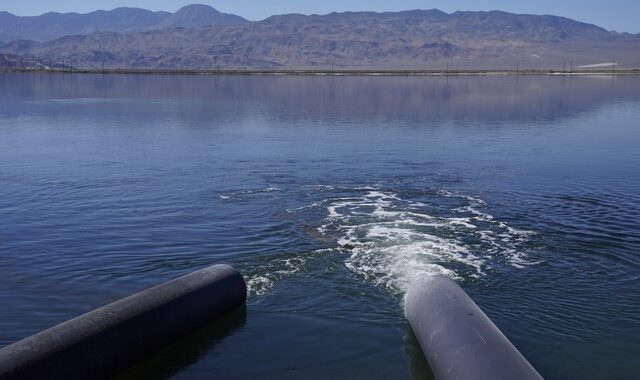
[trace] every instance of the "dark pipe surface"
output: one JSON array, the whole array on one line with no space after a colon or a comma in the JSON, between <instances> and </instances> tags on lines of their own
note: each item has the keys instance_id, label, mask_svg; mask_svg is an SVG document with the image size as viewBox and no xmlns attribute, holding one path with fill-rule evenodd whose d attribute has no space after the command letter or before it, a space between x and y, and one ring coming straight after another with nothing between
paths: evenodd
<instances>
[{"instance_id":1,"label":"dark pipe surface","mask_svg":"<svg viewBox=\"0 0 640 380\"><path fill-rule=\"evenodd\" d=\"M130 296L48 329L4 348L0 350L0 379L41 379L106 378L126 368L177 339L244 303L246 299L246 285L241 275L232 267L225 265L215 265Z\"/></svg>"},{"instance_id":2,"label":"dark pipe surface","mask_svg":"<svg viewBox=\"0 0 640 380\"><path fill-rule=\"evenodd\" d=\"M469 379L480 380L521 379L543 379L536 370L455 281L443 276L425 276L413 283L405 298L405 309L406 315L437 380Z\"/></svg>"}]
</instances>

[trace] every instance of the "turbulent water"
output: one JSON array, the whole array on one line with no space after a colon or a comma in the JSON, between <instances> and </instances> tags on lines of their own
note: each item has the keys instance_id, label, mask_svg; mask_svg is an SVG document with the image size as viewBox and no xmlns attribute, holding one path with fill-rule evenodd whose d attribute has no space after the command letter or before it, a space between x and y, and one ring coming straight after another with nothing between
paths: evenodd
<instances>
[{"instance_id":1,"label":"turbulent water","mask_svg":"<svg viewBox=\"0 0 640 380\"><path fill-rule=\"evenodd\" d=\"M414 278L424 275L444 275L459 279L470 276L477 277L485 275L485 270L504 262L518 269L532 263L527 257L527 250L521 246L533 232L516 229L482 211L486 206L485 202L476 198L452 193L442 190L418 195L421 202L398 198L398 194L371 187L356 188L350 191L337 189L328 186L320 189L331 195L343 193L345 197L335 196L289 212L295 212L309 208L324 207L329 215L317 229L319 238L337 242L338 248L315 250L316 255L333 251L346 254L345 266L366 280L400 294L404 293ZM249 279L250 290L260 294L274 282L263 276ZM286 260L288 271L297 272L304 263L304 258Z\"/></svg>"},{"instance_id":2,"label":"turbulent water","mask_svg":"<svg viewBox=\"0 0 640 380\"><path fill-rule=\"evenodd\" d=\"M432 378L429 369L404 317L402 300L411 281L424 274L442 274L457 280L547 379L634 378L640 373L640 132L640 78L584 77L371 78L130 76L1 74L0 79L0 305L0 345L4 345L137 290L214 263L229 263L243 272L249 288L248 306L194 334L121 375L125 378L203 378L215 373L225 378Z\"/></svg>"}]
</instances>

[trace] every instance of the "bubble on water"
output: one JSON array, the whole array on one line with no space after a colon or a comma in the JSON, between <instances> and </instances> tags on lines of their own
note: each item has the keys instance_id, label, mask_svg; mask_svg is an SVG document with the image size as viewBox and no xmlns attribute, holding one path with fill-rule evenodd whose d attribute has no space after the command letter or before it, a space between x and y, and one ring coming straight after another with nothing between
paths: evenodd
<instances>
[{"instance_id":1,"label":"bubble on water","mask_svg":"<svg viewBox=\"0 0 640 380\"><path fill-rule=\"evenodd\" d=\"M259 274L248 273L246 279L248 297L257 296L262 296L271 293L275 283L303 270L307 262L307 258L300 255L293 255L293 256L270 260L266 266L264 265L259 268L261 273Z\"/></svg>"},{"instance_id":2,"label":"bubble on water","mask_svg":"<svg viewBox=\"0 0 640 380\"><path fill-rule=\"evenodd\" d=\"M324 223L317 228L319 233L337 236L337 243L348 256L345 262L346 267L366 280L403 293L414 279L425 274L440 274L455 278L484 276L493 265L501 261L519 269L532 264L522 246L533 233L529 231L520 230L498 220L486 211L486 203L479 198L442 191L435 193L431 202L424 201L416 202L400 198L398 194L364 186L358 196L327 199L325 203L328 214ZM428 213L424 210L434 206L442 207L442 198L452 199L456 205L449 210L441 210L437 213Z\"/></svg>"}]
</instances>

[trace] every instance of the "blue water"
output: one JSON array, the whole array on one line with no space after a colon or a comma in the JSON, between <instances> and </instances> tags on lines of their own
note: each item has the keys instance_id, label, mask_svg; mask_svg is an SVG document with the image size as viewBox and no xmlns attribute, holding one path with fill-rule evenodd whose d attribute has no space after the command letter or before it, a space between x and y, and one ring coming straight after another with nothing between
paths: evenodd
<instances>
[{"instance_id":1,"label":"blue water","mask_svg":"<svg viewBox=\"0 0 640 380\"><path fill-rule=\"evenodd\" d=\"M132 76L0 74L0 347L130 293L214 263L229 263L243 272L251 290L246 308L184 339L121 376L125 378L205 378L214 374L226 379L243 378L431 378L428 367L404 316L401 300L410 281L423 273L441 273L455 278L547 379L629 379L640 375L640 77L453 77L449 78Z\"/></svg>"}]
</instances>

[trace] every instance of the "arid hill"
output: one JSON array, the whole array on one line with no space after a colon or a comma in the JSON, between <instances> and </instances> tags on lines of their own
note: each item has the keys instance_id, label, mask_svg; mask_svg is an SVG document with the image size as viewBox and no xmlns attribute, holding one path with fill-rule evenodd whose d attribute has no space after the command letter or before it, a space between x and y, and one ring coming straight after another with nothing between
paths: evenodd
<instances>
[{"instance_id":1,"label":"arid hill","mask_svg":"<svg viewBox=\"0 0 640 380\"><path fill-rule=\"evenodd\" d=\"M250 22L227 15L221 17L234 25L225 25L214 17L208 19L203 9L192 6L169 17L152 27L147 26L138 31L105 31L67 36L47 42L17 40L0 47L0 52L24 56L45 61L61 62L82 68L139 68L192 69L237 68L317 68L431 69L448 67L452 69L516 69L539 68L560 69L564 66L615 62L624 67L640 67L640 35L611 32L597 26L555 16L519 15L496 11L488 12L457 12L449 14L436 10L420 10L390 13L353 12L306 16L294 14L274 16L262 21ZM201 26L210 23L216 26Z\"/></svg>"}]
</instances>

